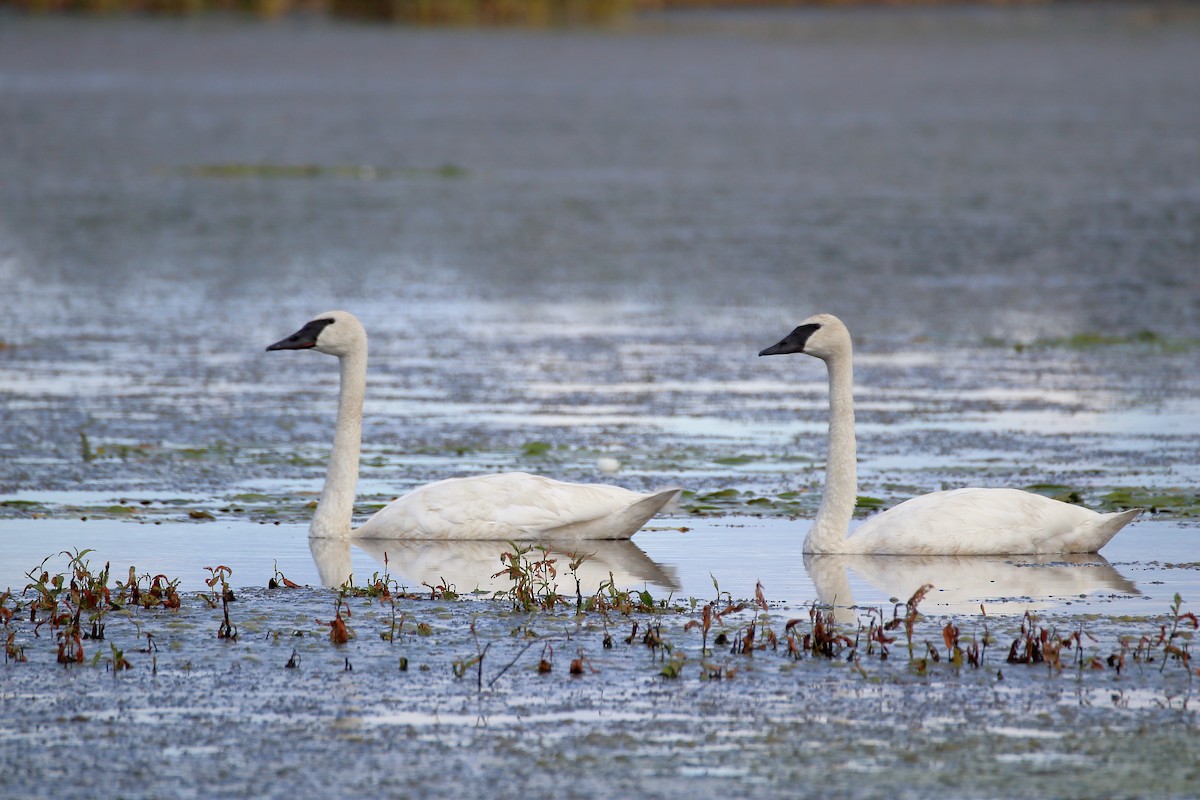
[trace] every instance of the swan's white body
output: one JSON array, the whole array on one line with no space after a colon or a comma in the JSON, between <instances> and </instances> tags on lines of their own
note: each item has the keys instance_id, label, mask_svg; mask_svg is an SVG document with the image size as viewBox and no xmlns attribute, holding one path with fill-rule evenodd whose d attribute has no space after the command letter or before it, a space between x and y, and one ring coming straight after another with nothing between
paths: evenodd
<instances>
[{"instance_id":1,"label":"swan's white body","mask_svg":"<svg viewBox=\"0 0 1200 800\"><path fill-rule=\"evenodd\" d=\"M268 347L272 349L313 349L339 357L341 373L338 410L334 442L323 490L310 526L310 537L320 538L489 539L628 539L678 493L678 488L647 495L611 485L569 483L518 472L448 479L419 487L382 508L356 530L351 528L359 465L367 359L367 335L360 322L349 312L335 311L319 315L297 333Z\"/></svg>"},{"instance_id":2,"label":"swan's white body","mask_svg":"<svg viewBox=\"0 0 1200 800\"><path fill-rule=\"evenodd\" d=\"M1141 512L1141 508L1104 514L1020 490L992 488L968 488L937 492L913 498L862 523L852 537L847 534L857 500L856 450L852 388L852 344L848 330L839 319L826 313L809 318L778 344L762 351L760 355L802 352L822 359L827 365L830 390L829 448L823 501L803 547L805 553L931 555L977 555L1087 553L1096 552Z\"/></svg>"},{"instance_id":3,"label":"swan's white body","mask_svg":"<svg viewBox=\"0 0 1200 800\"><path fill-rule=\"evenodd\" d=\"M628 539L678 493L675 489L648 495L611 485L570 483L521 472L506 473L447 479L419 487L382 508L354 532L364 538L387 538L396 536L396 531L405 531L404 538L488 540L525 539Z\"/></svg>"}]
</instances>

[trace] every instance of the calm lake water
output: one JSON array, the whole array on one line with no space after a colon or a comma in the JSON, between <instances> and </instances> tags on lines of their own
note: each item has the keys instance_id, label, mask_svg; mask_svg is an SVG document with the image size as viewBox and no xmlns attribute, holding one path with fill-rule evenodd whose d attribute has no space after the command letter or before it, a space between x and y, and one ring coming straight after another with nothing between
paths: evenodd
<instances>
[{"instance_id":1,"label":"calm lake water","mask_svg":"<svg viewBox=\"0 0 1200 800\"><path fill-rule=\"evenodd\" d=\"M1200 542L1194 514L1200 477L1200 16L1184 5L1059 8L714 12L646 16L616 30L409 30L315 20L0 18L0 282L8 313L0 348L0 583L23 587L25 572L59 549L94 547L117 568L169 569L195 590L209 565L234 563L234 586L263 587L275 568L317 587L325 554L309 553L303 527L328 454L337 377L332 358L263 350L325 309L356 312L372 336L360 511L434 478L511 468L645 489L678 484L694 494L608 561L657 595L710 596L711 576L742 597L761 579L770 597L794 611L827 594L885 607L926 572L886 563L805 564L797 545L820 495L827 401L820 363L754 357L815 311L838 313L855 333L861 493L888 505L922 492L969 484L1041 488L1099 507L1127 488L1158 507L1086 564L933 565L944 594L927 601L930 614L970 614L983 599L1014 626L1026 609L1054 615L1063 630L1098 615L1104 648L1124 634L1122 618L1159 619L1177 590L1194 599ZM1011 687L891 673L868 685L843 671L750 670L716 692L661 683L657 666L610 665L603 683L555 686L539 709L531 669L481 699L448 677L451 659L469 650L473 610L442 611L451 644L426 652L433 670L400 690L365 660L385 657L361 641L357 677L327 675L343 658L310 635L306 680L282 686L277 655L246 647L228 661L188 642L171 652L162 626L158 678L141 663L110 697L111 676L33 664L0 670L0 710L14 725L0 740L4 776L38 743L49 756L22 764L15 795L74 785L57 746L100 755L142 780L125 791L188 796L228 754L258 739L289 796L368 786L382 764L458 764L464 747L495 768L531 763L528 786L593 797L606 785L671 797L685 777L699 795L790 796L823 785L851 797L928 797L934 777L960 797L1094 794L1186 796L1194 790L1196 721L1172 686L1125 675L1109 703L1107 672L1066 701L1056 678L1005 676ZM114 749L124 702L149 742L194 713L199 737L168 752ZM390 565L409 582L463 566L466 591L475 553L413 552ZM461 768L461 795L520 796L477 766ZM313 774L316 729L353 774L342 782ZM240 762L207 785L237 795L252 791ZM381 554L357 547L348 556L358 578L381 568ZM261 626L280 631L287 604L271 599ZM726 707L708 723L661 709ZM313 593L302 616L328 618L328 594ZM1120 748L1148 725L1162 735ZM630 714L613 734L613 702ZM734 516L694 515L706 503ZM479 623L497 638L508 620ZM72 686L93 696L85 713Z\"/></svg>"}]
</instances>

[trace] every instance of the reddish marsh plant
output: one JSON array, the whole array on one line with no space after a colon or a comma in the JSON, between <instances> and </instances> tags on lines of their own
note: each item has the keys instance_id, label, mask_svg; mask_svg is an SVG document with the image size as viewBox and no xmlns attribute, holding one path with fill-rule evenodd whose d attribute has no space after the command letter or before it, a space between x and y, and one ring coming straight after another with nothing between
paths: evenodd
<instances>
[{"instance_id":1,"label":"reddish marsh plant","mask_svg":"<svg viewBox=\"0 0 1200 800\"><path fill-rule=\"evenodd\" d=\"M805 621L801 618L788 620L784 630L789 634L788 655L798 660L804 652L829 659L839 657L848 648L852 649L848 658L854 659L855 641L838 630L831 611L817 606L814 602L809 608L810 631L797 639L794 630Z\"/></svg>"},{"instance_id":2,"label":"reddish marsh plant","mask_svg":"<svg viewBox=\"0 0 1200 800\"><path fill-rule=\"evenodd\" d=\"M232 572L231 568L221 565L216 567L205 567L206 571L210 572L211 577L205 581L211 591L211 598L207 595L201 595L212 608L216 607L218 603L222 606L223 620L218 631L218 638L229 641L236 641L238 634L237 628L231 622L229 612L229 603L235 601L235 596L227 581Z\"/></svg>"},{"instance_id":3,"label":"reddish marsh plant","mask_svg":"<svg viewBox=\"0 0 1200 800\"><path fill-rule=\"evenodd\" d=\"M343 618L343 612L347 618L352 615L349 606L345 601L344 593L339 593L335 605L335 615L333 620L327 622L316 620L317 624L330 627L329 638L334 645L345 645L354 635L353 631L347 627Z\"/></svg>"},{"instance_id":4,"label":"reddish marsh plant","mask_svg":"<svg viewBox=\"0 0 1200 800\"><path fill-rule=\"evenodd\" d=\"M512 583L512 587L505 592L498 592L497 597L507 597L512 603L514 610L527 612L537 610L552 611L559 605L566 605L568 601L558 592L556 559L550 558L550 549L543 546L525 547L510 541L512 552L500 553L500 561L506 568L492 575L493 579L505 575ZM540 555L534 556L529 555L536 551Z\"/></svg>"},{"instance_id":5,"label":"reddish marsh plant","mask_svg":"<svg viewBox=\"0 0 1200 800\"><path fill-rule=\"evenodd\" d=\"M756 582L755 598L753 607L756 609L755 616L750 623L735 639L731 652L735 654L748 654L752 655L755 650L765 650L768 646L773 650L777 648L778 642L777 636L769 624L769 605L766 599L761 582Z\"/></svg>"},{"instance_id":6,"label":"reddish marsh plant","mask_svg":"<svg viewBox=\"0 0 1200 800\"><path fill-rule=\"evenodd\" d=\"M1195 613L1182 611L1183 601L1180 593L1175 593L1171 610L1171 617L1172 623L1170 633L1165 633L1165 626L1163 639L1164 653L1163 661L1160 667L1160 672L1165 669L1166 663L1169 658L1174 658L1179 661L1188 672L1190 680L1191 674L1189 644L1195 633L1200 626L1200 621ZM1180 629L1181 621L1184 629ZM1190 625L1191 630L1185 630Z\"/></svg>"},{"instance_id":7,"label":"reddish marsh plant","mask_svg":"<svg viewBox=\"0 0 1200 800\"><path fill-rule=\"evenodd\" d=\"M277 562L274 562L274 574L268 584L268 588L273 590L280 588L295 589L302 588L300 585L289 579L279 570Z\"/></svg>"}]
</instances>

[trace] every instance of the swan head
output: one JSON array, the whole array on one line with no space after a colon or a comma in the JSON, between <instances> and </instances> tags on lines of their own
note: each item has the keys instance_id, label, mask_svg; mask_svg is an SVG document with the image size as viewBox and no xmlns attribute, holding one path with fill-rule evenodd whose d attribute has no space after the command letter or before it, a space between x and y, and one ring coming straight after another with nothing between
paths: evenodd
<instances>
[{"instance_id":1,"label":"swan head","mask_svg":"<svg viewBox=\"0 0 1200 800\"><path fill-rule=\"evenodd\" d=\"M796 353L803 353L825 360L846 355L851 349L851 340L849 331L839 318L830 314L817 314L805 320L786 337L776 344L760 351L759 356Z\"/></svg>"},{"instance_id":2,"label":"swan head","mask_svg":"<svg viewBox=\"0 0 1200 800\"><path fill-rule=\"evenodd\" d=\"M366 340L365 330L357 318L351 313L344 311L330 311L316 316L295 333L267 347L267 351L311 349L339 357L355 351L361 350Z\"/></svg>"}]
</instances>

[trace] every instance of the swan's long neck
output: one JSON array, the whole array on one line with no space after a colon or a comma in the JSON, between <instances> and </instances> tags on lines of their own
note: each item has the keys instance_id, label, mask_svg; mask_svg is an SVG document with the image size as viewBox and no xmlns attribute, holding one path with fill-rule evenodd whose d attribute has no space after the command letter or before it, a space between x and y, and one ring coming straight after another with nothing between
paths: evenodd
<instances>
[{"instance_id":1,"label":"swan's long neck","mask_svg":"<svg viewBox=\"0 0 1200 800\"><path fill-rule=\"evenodd\" d=\"M804 551L811 553L835 553L846 552L844 543L857 500L856 444L854 428L852 355L848 344L846 350L836 357L827 359L830 396L829 446L826 465L826 475L823 499L816 518L804 544Z\"/></svg>"},{"instance_id":2,"label":"swan's long neck","mask_svg":"<svg viewBox=\"0 0 1200 800\"><path fill-rule=\"evenodd\" d=\"M366 383L367 350L363 347L340 357L340 391L335 436L323 490L310 526L310 537L345 537L350 536L360 457L363 403Z\"/></svg>"}]
</instances>

